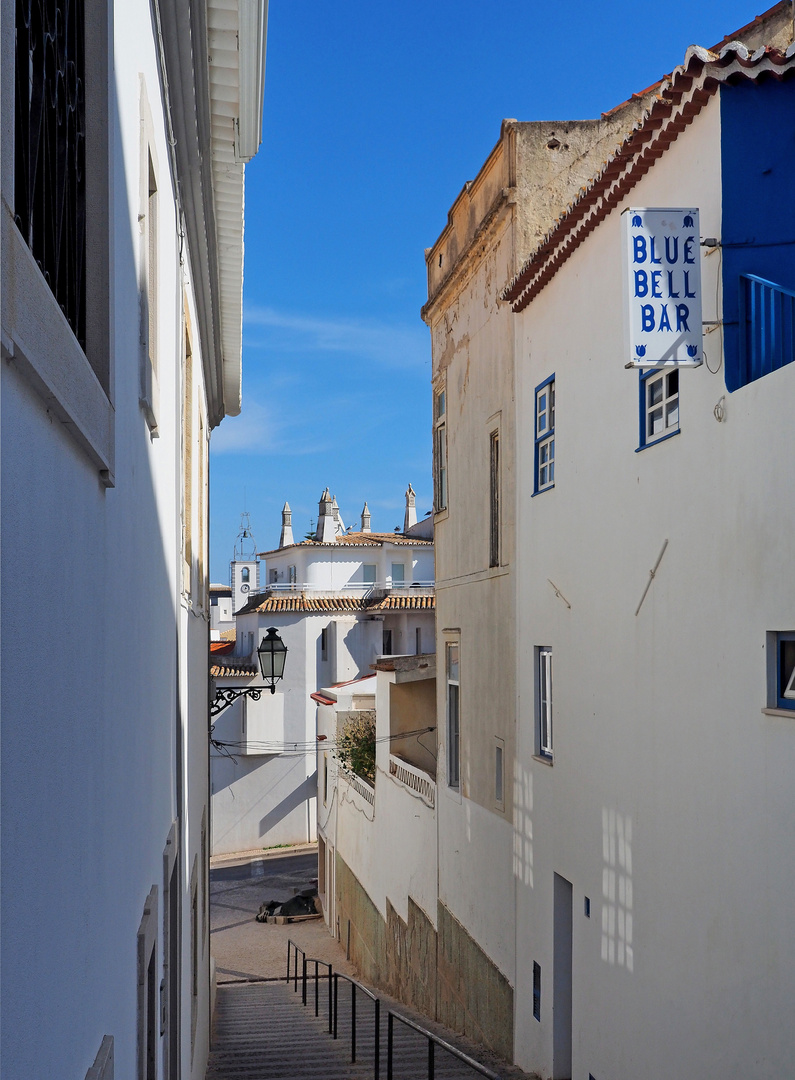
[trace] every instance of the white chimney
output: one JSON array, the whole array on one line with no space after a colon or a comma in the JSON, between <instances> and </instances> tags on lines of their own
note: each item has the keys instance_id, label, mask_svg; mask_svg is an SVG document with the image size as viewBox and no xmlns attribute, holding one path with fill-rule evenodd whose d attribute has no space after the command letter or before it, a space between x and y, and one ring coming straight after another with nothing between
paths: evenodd
<instances>
[{"instance_id":1,"label":"white chimney","mask_svg":"<svg viewBox=\"0 0 795 1080\"><path fill-rule=\"evenodd\" d=\"M291 509L288 502L285 502L282 512L282 525L279 545L280 549L294 543L291 520Z\"/></svg>"},{"instance_id":2,"label":"white chimney","mask_svg":"<svg viewBox=\"0 0 795 1080\"><path fill-rule=\"evenodd\" d=\"M406 502L406 506L404 520L403 532L407 533L412 526L417 524L416 501L415 493L410 483L405 494Z\"/></svg>"}]
</instances>

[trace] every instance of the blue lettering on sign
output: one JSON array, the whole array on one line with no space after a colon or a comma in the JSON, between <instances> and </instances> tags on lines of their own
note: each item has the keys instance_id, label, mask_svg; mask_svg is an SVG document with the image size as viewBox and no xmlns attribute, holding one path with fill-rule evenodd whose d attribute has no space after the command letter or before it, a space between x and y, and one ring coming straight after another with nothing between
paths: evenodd
<instances>
[{"instance_id":1,"label":"blue lettering on sign","mask_svg":"<svg viewBox=\"0 0 795 1080\"><path fill-rule=\"evenodd\" d=\"M695 237L691 236L685 241L684 248L684 263L689 264L695 264L695 259L693 255L692 249L695 242Z\"/></svg>"},{"instance_id":2,"label":"blue lettering on sign","mask_svg":"<svg viewBox=\"0 0 795 1080\"><path fill-rule=\"evenodd\" d=\"M695 293L689 291L689 271L684 271L684 276L685 298L695 298Z\"/></svg>"},{"instance_id":3,"label":"blue lettering on sign","mask_svg":"<svg viewBox=\"0 0 795 1080\"><path fill-rule=\"evenodd\" d=\"M665 304L661 306L660 322L659 323L658 332L661 332L665 330L669 331L672 329L668 314L667 305Z\"/></svg>"},{"instance_id":4,"label":"blue lettering on sign","mask_svg":"<svg viewBox=\"0 0 795 1080\"><path fill-rule=\"evenodd\" d=\"M660 280L662 271L653 271L651 275L652 290L651 293L652 297L661 298L662 294L660 290Z\"/></svg>"},{"instance_id":5,"label":"blue lettering on sign","mask_svg":"<svg viewBox=\"0 0 795 1080\"><path fill-rule=\"evenodd\" d=\"M674 291L673 279L674 273L673 271L667 271L668 281L668 294L669 298L679 298L679 293Z\"/></svg>"},{"instance_id":6,"label":"blue lettering on sign","mask_svg":"<svg viewBox=\"0 0 795 1080\"><path fill-rule=\"evenodd\" d=\"M634 249L634 263L642 263L646 261L646 239L643 235L633 237Z\"/></svg>"},{"instance_id":7,"label":"blue lettering on sign","mask_svg":"<svg viewBox=\"0 0 795 1080\"><path fill-rule=\"evenodd\" d=\"M676 328L677 332L690 332L687 321L689 314L689 310L688 306L684 304L676 305Z\"/></svg>"},{"instance_id":8,"label":"blue lettering on sign","mask_svg":"<svg viewBox=\"0 0 795 1080\"><path fill-rule=\"evenodd\" d=\"M650 240L650 259L649 261L653 264L660 264L662 259L655 257L655 237L651 235Z\"/></svg>"},{"instance_id":9,"label":"blue lettering on sign","mask_svg":"<svg viewBox=\"0 0 795 1080\"><path fill-rule=\"evenodd\" d=\"M641 328L643 332L648 332L653 330L655 325L654 314L654 310L652 304L645 304L641 306Z\"/></svg>"},{"instance_id":10,"label":"blue lettering on sign","mask_svg":"<svg viewBox=\"0 0 795 1080\"><path fill-rule=\"evenodd\" d=\"M678 259L678 236L665 236L665 250L667 262L672 265L676 263ZM673 248L673 255L671 252L671 247L670 242L672 242Z\"/></svg>"},{"instance_id":11,"label":"blue lettering on sign","mask_svg":"<svg viewBox=\"0 0 795 1080\"><path fill-rule=\"evenodd\" d=\"M645 297L648 293L648 282L646 270L634 270L635 282L635 297Z\"/></svg>"}]
</instances>

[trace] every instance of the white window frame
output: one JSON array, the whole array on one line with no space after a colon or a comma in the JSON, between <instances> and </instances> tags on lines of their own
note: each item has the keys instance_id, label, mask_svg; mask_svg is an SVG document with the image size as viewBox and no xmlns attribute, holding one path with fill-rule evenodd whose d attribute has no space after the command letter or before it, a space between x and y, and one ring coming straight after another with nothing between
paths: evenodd
<instances>
[{"instance_id":1,"label":"white window frame","mask_svg":"<svg viewBox=\"0 0 795 1080\"><path fill-rule=\"evenodd\" d=\"M406 584L406 572L405 563L391 563L391 580L393 586L401 586ZM397 567L398 571L398 574L395 573Z\"/></svg>"},{"instance_id":2,"label":"white window frame","mask_svg":"<svg viewBox=\"0 0 795 1080\"><path fill-rule=\"evenodd\" d=\"M456 790L460 790L460 640L447 640L445 647L446 703L447 769L447 785ZM453 652L455 652L455 661L453 661Z\"/></svg>"},{"instance_id":3,"label":"white window frame","mask_svg":"<svg viewBox=\"0 0 795 1080\"><path fill-rule=\"evenodd\" d=\"M552 647L539 645L536 649L536 730L537 756L549 761L553 760L554 755L553 742L553 660Z\"/></svg>"},{"instance_id":4,"label":"white window frame","mask_svg":"<svg viewBox=\"0 0 795 1080\"><path fill-rule=\"evenodd\" d=\"M768 677L768 687L767 704L769 709L792 711L795 715L795 662L790 670L795 646L795 631L775 631L767 633Z\"/></svg>"},{"instance_id":5,"label":"white window frame","mask_svg":"<svg viewBox=\"0 0 795 1080\"><path fill-rule=\"evenodd\" d=\"M658 370L640 371L640 428L639 449L644 449L680 432L680 381L678 368ZM653 430L656 415L659 414L660 426ZM659 388L659 397L652 399L651 394Z\"/></svg>"},{"instance_id":6,"label":"white window frame","mask_svg":"<svg viewBox=\"0 0 795 1080\"><path fill-rule=\"evenodd\" d=\"M446 405L446 388L442 387L434 393L434 489L435 511L440 512L446 509L448 504L447 469Z\"/></svg>"},{"instance_id":7,"label":"white window frame","mask_svg":"<svg viewBox=\"0 0 795 1080\"><path fill-rule=\"evenodd\" d=\"M535 450L534 475L534 495L555 487L555 376L554 374L536 387L534 396Z\"/></svg>"}]
</instances>

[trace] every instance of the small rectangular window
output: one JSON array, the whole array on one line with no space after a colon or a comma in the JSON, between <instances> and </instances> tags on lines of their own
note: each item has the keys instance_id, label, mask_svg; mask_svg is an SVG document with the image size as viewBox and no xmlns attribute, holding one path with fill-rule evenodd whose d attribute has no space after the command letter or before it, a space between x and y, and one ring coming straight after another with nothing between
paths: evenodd
<instances>
[{"instance_id":1,"label":"small rectangular window","mask_svg":"<svg viewBox=\"0 0 795 1080\"><path fill-rule=\"evenodd\" d=\"M382 651L384 655L392 655L392 629L384 629L382 637Z\"/></svg>"},{"instance_id":2,"label":"small rectangular window","mask_svg":"<svg viewBox=\"0 0 795 1080\"><path fill-rule=\"evenodd\" d=\"M320 645L321 653L321 660L328 660L328 633L327 628L321 628L321 635Z\"/></svg>"},{"instance_id":3,"label":"small rectangular window","mask_svg":"<svg viewBox=\"0 0 795 1080\"><path fill-rule=\"evenodd\" d=\"M328 753L324 751L323 760L323 801L324 805L327 805L328 799Z\"/></svg>"},{"instance_id":4,"label":"small rectangular window","mask_svg":"<svg viewBox=\"0 0 795 1080\"><path fill-rule=\"evenodd\" d=\"M536 739L538 756L553 759L553 682L552 649L547 646L541 646L536 648L536 692L537 696L536 721Z\"/></svg>"},{"instance_id":5,"label":"small rectangular window","mask_svg":"<svg viewBox=\"0 0 795 1080\"><path fill-rule=\"evenodd\" d=\"M448 786L457 789L460 783L460 717L459 646L457 642L447 643L446 656L447 702L447 731L448 745L447 760Z\"/></svg>"},{"instance_id":6,"label":"small rectangular window","mask_svg":"<svg viewBox=\"0 0 795 1080\"><path fill-rule=\"evenodd\" d=\"M499 809L504 808L504 742L500 737L495 737L495 802Z\"/></svg>"},{"instance_id":7,"label":"small rectangular window","mask_svg":"<svg viewBox=\"0 0 795 1080\"><path fill-rule=\"evenodd\" d=\"M420 627L415 627L415 651L416 655L422 655L422 632Z\"/></svg>"},{"instance_id":8,"label":"small rectangular window","mask_svg":"<svg viewBox=\"0 0 795 1080\"><path fill-rule=\"evenodd\" d=\"M535 393L535 464L534 495L555 486L555 376L553 375L537 387Z\"/></svg>"},{"instance_id":9,"label":"small rectangular window","mask_svg":"<svg viewBox=\"0 0 795 1080\"><path fill-rule=\"evenodd\" d=\"M768 634L768 688L767 703L768 707L795 711L795 630L785 632L772 632Z\"/></svg>"},{"instance_id":10,"label":"small rectangular window","mask_svg":"<svg viewBox=\"0 0 795 1080\"><path fill-rule=\"evenodd\" d=\"M365 584L375 584L376 580L376 571L377 569L375 564L363 564L362 570L363 572L363 577L362 579Z\"/></svg>"},{"instance_id":11,"label":"small rectangular window","mask_svg":"<svg viewBox=\"0 0 795 1080\"><path fill-rule=\"evenodd\" d=\"M490 545L489 567L495 567L499 565L500 557L500 473L499 450L499 431L492 431L490 438Z\"/></svg>"},{"instance_id":12,"label":"small rectangular window","mask_svg":"<svg viewBox=\"0 0 795 1080\"><path fill-rule=\"evenodd\" d=\"M661 370L640 371L640 441L639 448L643 448L679 432L679 369L667 369Z\"/></svg>"},{"instance_id":13,"label":"small rectangular window","mask_svg":"<svg viewBox=\"0 0 795 1080\"><path fill-rule=\"evenodd\" d=\"M392 586L402 586L405 582L405 564L401 563L391 563L391 570Z\"/></svg>"},{"instance_id":14,"label":"small rectangular window","mask_svg":"<svg viewBox=\"0 0 795 1080\"><path fill-rule=\"evenodd\" d=\"M297 579L297 571L295 565L291 565L289 568L289 583L295 584Z\"/></svg>"},{"instance_id":15,"label":"small rectangular window","mask_svg":"<svg viewBox=\"0 0 795 1080\"><path fill-rule=\"evenodd\" d=\"M541 1017L541 969L538 963L534 961L533 968L533 1015L536 1020L540 1021Z\"/></svg>"},{"instance_id":16,"label":"small rectangular window","mask_svg":"<svg viewBox=\"0 0 795 1080\"><path fill-rule=\"evenodd\" d=\"M435 511L441 511L447 507L447 446L445 421L446 411L446 392L442 390L435 395L434 408L434 469L435 491Z\"/></svg>"}]
</instances>

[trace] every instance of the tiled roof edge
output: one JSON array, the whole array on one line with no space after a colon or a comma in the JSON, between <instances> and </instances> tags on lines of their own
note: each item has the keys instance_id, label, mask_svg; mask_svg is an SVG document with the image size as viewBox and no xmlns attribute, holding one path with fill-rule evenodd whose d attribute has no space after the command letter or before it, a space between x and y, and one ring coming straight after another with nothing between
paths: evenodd
<instances>
[{"instance_id":1,"label":"tiled roof edge","mask_svg":"<svg viewBox=\"0 0 795 1080\"><path fill-rule=\"evenodd\" d=\"M715 53L697 46L688 48L683 64L661 83L657 98L619 148L605 164L601 172L587 184L501 294L501 299L511 303L513 312L520 312L540 293L580 244L620 202L698 114L720 85L729 81L754 81L763 75L781 79L795 75L795 41L782 54L778 49L761 48L752 53L740 42L732 40Z\"/></svg>"}]
</instances>

